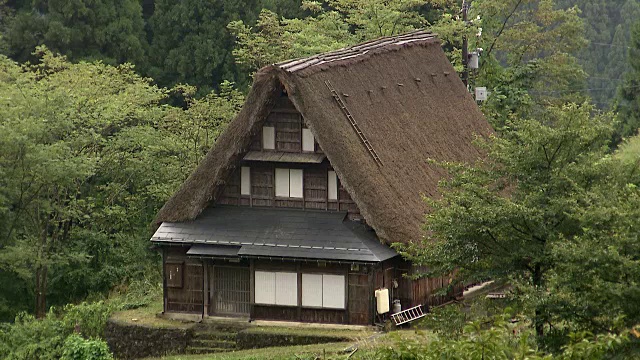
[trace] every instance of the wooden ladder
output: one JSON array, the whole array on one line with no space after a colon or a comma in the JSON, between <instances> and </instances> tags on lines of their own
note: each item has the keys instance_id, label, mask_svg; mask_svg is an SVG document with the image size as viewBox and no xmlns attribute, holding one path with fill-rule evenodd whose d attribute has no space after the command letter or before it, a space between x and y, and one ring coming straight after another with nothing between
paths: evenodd
<instances>
[{"instance_id":1,"label":"wooden ladder","mask_svg":"<svg viewBox=\"0 0 640 360\"><path fill-rule=\"evenodd\" d=\"M391 317L396 326L416 320L427 315L423 312L423 308L422 304L417 306L413 307L391 315Z\"/></svg>"},{"instance_id":2,"label":"wooden ladder","mask_svg":"<svg viewBox=\"0 0 640 360\"><path fill-rule=\"evenodd\" d=\"M369 141L367 139L348 109L346 105L328 79L327 81L326 79L325 84L331 92L332 96L338 104L342 111L349 121L351 125L370 154L378 166L381 166L382 164L381 160Z\"/></svg>"}]
</instances>

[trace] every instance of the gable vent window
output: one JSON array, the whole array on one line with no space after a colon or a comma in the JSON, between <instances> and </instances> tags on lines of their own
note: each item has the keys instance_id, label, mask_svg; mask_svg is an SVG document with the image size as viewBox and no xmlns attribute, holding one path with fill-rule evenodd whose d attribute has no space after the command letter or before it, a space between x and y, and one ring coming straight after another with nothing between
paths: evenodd
<instances>
[{"instance_id":1,"label":"gable vent window","mask_svg":"<svg viewBox=\"0 0 640 360\"><path fill-rule=\"evenodd\" d=\"M303 198L303 169L289 169L275 168L275 193L276 197Z\"/></svg>"},{"instance_id":2,"label":"gable vent window","mask_svg":"<svg viewBox=\"0 0 640 360\"><path fill-rule=\"evenodd\" d=\"M315 150L315 139L310 129L306 128L302 128L302 150L306 152L314 152Z\"/></svg>"},{"instance_id":3,"label":"gable vent window","mask_svg":"<svg viewBox=\"0 0 640 360\"><path fill-rule=\"evenodd\" d=\"M328 199L331 200L337 200L338 198L338 184L336 172L332 170L328 171Z\"/></svg>"},{"instance_id":4,"label":"gable vent window","mask_svg":"<svg viewBox=\"0 0 640 360\"><path fill-rule=\"evenodd\" d=\"M249 167L241 167L241 195L250 195L251 193L250 169Z\"/></svg>"},{"instance_id":5,"label":"gable vent window","mask_svg":"<svg viewBox=\"0 0 640 360\"><path fill-rule=\"evenodd\" d=\"M298 305L297 273L293 272L277 272L255 271L255 303L260 304L294 306Z\"/></svg>"},{"instance_id":6,"label":"gable vent window","mask_svg":"<svg viewBox=\"0 0 640 360\"><path fill-rule=\"evenodd\" d=\"M309 307L313 307L337 309L345 309L345 277L341 275L317 274L302 274L302 306Z\"/></svg>"},{"instance_id":7,"label":"gable vent window","mask_svg":"<svg viewBox=\"0 0 640 360\"><path fill-rule=\"evenodd\" d=\"M264 126L262 129L262 137L263 149L272 150L276 149L275 148L275 127L269 126Z\"/></svg>"}]
</instances>

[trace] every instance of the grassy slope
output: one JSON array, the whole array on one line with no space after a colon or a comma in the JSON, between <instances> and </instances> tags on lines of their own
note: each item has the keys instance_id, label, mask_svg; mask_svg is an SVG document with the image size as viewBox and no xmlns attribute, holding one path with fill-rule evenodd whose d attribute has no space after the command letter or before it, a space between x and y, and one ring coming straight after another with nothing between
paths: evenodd
<instances>
[{"instance_id":1,"label":"grassy slope","mask_svg":"<svg viewBox=\"0 0 640 360\"><path fill-rule=\"evenodd\" d=\"M409 330L400 330L385 334L373 340L369 340L361 339L358 343L359 350L350 357L350 352L344 351L355 344L346 342L282 347L276 347L247 350L241 350L232 352L215 354L195 355L177 355L146 360L203 360L207 359L224 360L256 360L260 359L271 360L281 359L288 360L320 359L327 360L349 359L350 360L358 359L362 360L367 359L374 359L376 348L384 346L391 346L397 341L407 340L428 341L430 332Z\"/></svg>"},{"instance_id":2,"label":"grassy slope","mask_svg":"<svg viewBox=\"0 0 640 360\"><path fill-rule=\"evenodd\" d=\"M338 359L346 357L344 351L351 343L329 343L327 344L322 344L306 345L286 347L276 347L247 350L243 350L225 353L198 355L179 355L159 358L165 360L194 360L215 359L228 360L251 359L261 360L292 359L314 359L317 357L329 359Z\"/></svg>"},{"instance_id":3,"label":"grassy slope","mask_svg":"<svg viewBox=\"0 0 640 360\"><path fill-rule=\"evenodd\" d=\"M149 306L141 307L136 309L121 311L114 313L111 318L119 322L151 327L170 328L184 328L192 326L194 323L187 323L160 318L155 315L162 312L162 302L158 301L150 304Z\"/></svg>"}]
</instances>

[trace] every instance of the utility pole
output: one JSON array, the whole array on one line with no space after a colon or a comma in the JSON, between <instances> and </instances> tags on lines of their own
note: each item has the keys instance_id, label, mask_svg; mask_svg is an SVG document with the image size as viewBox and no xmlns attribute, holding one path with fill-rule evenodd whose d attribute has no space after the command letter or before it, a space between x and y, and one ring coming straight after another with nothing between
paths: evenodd
<instances>
[{"instance_id":1,"label":"utility pole","mask_svg":"<svg viewBox=\"0 0 640 360\"><path fill-rule=\"evenodd\" d=\"M466 87L468 85L469 73L468 65L469 59L468 44L468 40L465 32L463 35L462 56L463 71L462 74L462 80ZM467 1L468 0L463 0L462 5L462 10L463 20L466 29L468 19L468 11L470 7L471 0Z\"/></svg>"}]
</instances>

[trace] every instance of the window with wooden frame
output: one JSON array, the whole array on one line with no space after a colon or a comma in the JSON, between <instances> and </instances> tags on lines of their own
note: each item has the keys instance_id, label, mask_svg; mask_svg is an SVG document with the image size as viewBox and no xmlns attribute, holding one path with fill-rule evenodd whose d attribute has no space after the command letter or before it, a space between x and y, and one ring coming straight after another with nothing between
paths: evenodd
<instances>
[{"instance_id":1,"label":"window with wooden frame","mask_svg":"<svg viewBox=\"0 0 640 360\"><path fill-rule=\"evenodd\" d=\"M183 288L184 272L184 262L165 262L165 271L166 281L167 287L172 288Z\"/></svg>"},{"instance_id":2,"label":"window with wooden frame","mask_svg":"<svg viewBox=\"0 0 640 360\"><path fill-rule=\"evenodd\" d=\"M302 296L301 303L303 307L313 307L335 309L345 309L345 276L341 275L323 274L306 274L302 273Z\"/></svg>"},{"instance_id":3,"label":"window with wooden frame","mask_svg":"<svg viewBox=\"0 0 640 360\"><path fill-rule=\"evenodd\" d=\"M303 169L295 169L275 168L275 197L294 198L303 198Z\"/></svg>"},{"instance_id":4,"label":"window with wooden frame","mask_svg":"<svg viewBox=\"0 0 640 360\"><path fill-rule=\"evenodd\" d=\"M256 304L291 306L298 306L297 272L281 272L259 271L255 271L254 276L255 287L254 292Z\"/></svg>"}]
</instances>

